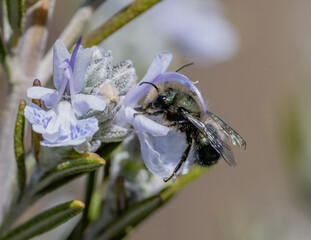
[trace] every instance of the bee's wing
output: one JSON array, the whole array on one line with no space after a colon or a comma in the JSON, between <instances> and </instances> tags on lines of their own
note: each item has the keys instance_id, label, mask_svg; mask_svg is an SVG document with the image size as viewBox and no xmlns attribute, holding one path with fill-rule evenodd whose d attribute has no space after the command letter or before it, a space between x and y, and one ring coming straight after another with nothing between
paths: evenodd
<instances>
[{"instance_id":1,"label":"bee's wing","mask_svg":"<svg viewBox=\"0 0 311 240\"><path fill-rule=\"evenodd\" d=\"M212 112L208 112L207 114L213 121L217 123L217 124L220 128L226 135L229 139L230 141L233 145L237 145L240 147L244 147L245 150L246 148L246 141L234 130L227 124L221 119L213 113Z\"/></svg>"},{"instance_id":2,"label":"bee's wing","mask_svg":"<svg viewBox=\"0 0 311 240\"><path fill-rule=\"evenodd\" d=\"M235 166L235 162L234 157L229 145L221 139L217 131L213 125L211 124L205 124L200 121L189 114L186 110L182 110L181 112L183 116L184 117L192 123L203 135L206 139L208 139L211 145L224 159L228 164L230 167Z\"/></svg>"}]
</instances>

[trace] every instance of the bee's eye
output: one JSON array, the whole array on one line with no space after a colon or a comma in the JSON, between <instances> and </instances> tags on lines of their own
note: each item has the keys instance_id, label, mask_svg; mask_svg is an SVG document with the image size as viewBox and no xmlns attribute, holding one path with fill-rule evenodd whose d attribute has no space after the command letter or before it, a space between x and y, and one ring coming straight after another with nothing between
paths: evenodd
<instances>
[{"instance_id":1,"label":"bee's eye","mask_svg":"<svg viewBox=\"0 0 311 240\"><path fill-rule=\"evenodd\" d=\"M165 108L167 105L165 100L168 98L165 96L158 96L153 102L153 106L159 108Z\"/></svg>"}]
</instances>

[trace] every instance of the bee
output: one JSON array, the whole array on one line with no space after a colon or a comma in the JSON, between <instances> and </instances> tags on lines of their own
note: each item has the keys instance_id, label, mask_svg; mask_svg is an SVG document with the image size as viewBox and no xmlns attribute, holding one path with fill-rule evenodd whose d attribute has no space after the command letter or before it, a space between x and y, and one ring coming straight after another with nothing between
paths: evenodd
<instances>
[{"instance_id":1,"label":"bee","mask_svg":"<svg viewBox=\"0 0 311 240\"><path fill-rule=\"evenodd\" d=\"M176 81L169 81L157 85L151 82L141 82L140 85L144 84L148 84L153 87L147 96L142 106L134 109L139 112L134 115L139 115L160 116L162 125L172 128L185 134L187 147L181 155L181 159L170 176L163 180L166 182L176 175L177 172L186 161L193 146L194 162L205 167L215 164L221 156L227 162L229 166L235 166L235 162L234 157L228 142L237 146L246 148L246 141L234 130L221 119L213 113L208 111L206 114L202 104L198 95L181 83Z\"/></svg>"}]
</instances>

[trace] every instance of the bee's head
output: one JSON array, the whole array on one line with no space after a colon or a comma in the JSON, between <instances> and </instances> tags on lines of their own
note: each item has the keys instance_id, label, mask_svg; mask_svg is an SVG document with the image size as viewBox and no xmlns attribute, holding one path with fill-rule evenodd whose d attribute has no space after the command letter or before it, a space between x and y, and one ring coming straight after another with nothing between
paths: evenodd
<instances>
[{"instance_id":1,"label":"bee's head","mask_svg":"<svg viewBox=\"0 0 311 240\"><path fill-rule=\"evenodd\" d=\"M157 95L153 100L152 102L152 106L155 108L160 109L167 109L173 102L176 92L173 88L168 88L164 90L160 90L156 85L150 82L141 82L140 85L143 84L148 84L154 87L158 94Z\"/></svg>"}]
</instances>

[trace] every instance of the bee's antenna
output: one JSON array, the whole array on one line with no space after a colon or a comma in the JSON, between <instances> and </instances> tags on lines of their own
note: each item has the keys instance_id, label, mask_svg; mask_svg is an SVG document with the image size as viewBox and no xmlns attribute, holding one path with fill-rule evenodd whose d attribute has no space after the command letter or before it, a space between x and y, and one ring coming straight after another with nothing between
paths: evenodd
<instances>
[{"instance_id":1,"label":"bee's antenna","mask_svg":"<svg viewBox=\"0 0 311 240\"><path fill-rule=\"evenodd\" d=\"M139 83L139 86L143 85L141 84L148 84L152 86L156 89L157 92L159 92L159 91L158 87L154 84L150 82L143 82Z\"/></svg>"},{"instance_id":2,"label":"bee's antenna","mask_svg":"<svg viewBox=\"0 0 311 240\"><path fill-rule=\"evenodd\" d=\"M187 64L186 64L177 69L175 72L178 72L184 68L189 66L194 65L194 62L192 62Z\"/></svg>"}]
</instances>

